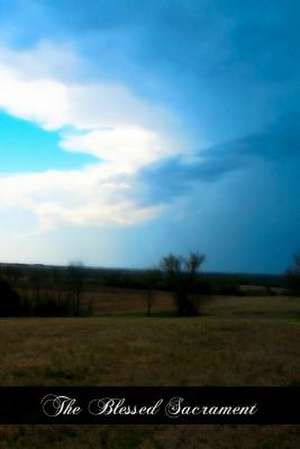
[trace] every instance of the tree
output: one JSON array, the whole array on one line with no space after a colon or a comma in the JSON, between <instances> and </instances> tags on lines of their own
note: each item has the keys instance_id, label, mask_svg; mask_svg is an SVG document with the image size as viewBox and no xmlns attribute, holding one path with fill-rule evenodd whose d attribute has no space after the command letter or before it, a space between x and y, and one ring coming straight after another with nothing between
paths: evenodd
<instances>
[{"instance_id":1,"label":"tree","mask_svg":"<svg viewBox=\"0 0 300 449\"><path fill-rule=\"evenodd\" d=\"M43 282L43 274L39 268L34 268L32 273L30 277L30 282L32 286L33 286L35 299L36 303L39 303L41 299L41 293Z\"/></svg>"},{"instance_id":2,"label":"tree","mask_svg":"<svg viewBox=\"0 0 300 449\"><path fill-rule=\"evenodd\" d=\"M145 271L143 276L143 280L146 288L146 294L147 316L151 317L152 309L155 299L155 287L156 289L160 279L160 270L156 269L150 269L146 271Z\"/></svg>"},{"instance_id":3,"label":"tree","mask_svg":"<svg viewBox=\"0 0 300 449\"><path fill-rule=\"evenodd\" d=\"M83 291L86 274L85 268L82 262L71 262L67 269L67 273L69 289L70 293L74 296L75 301L74 308L74 312L76 316L80 316L80 308L81 296Z\"/></svg>"},{"instance_id":4,"label":"tree","mask_svg":"<svg viewBox=\"0 0 300 449\"><path fill-rule=\"evenodd\" d=\"M5 317L13 316L17 316L21 315L22 311L21 299L17 292L12 289L8 283L4 280L0 280L0 316Z\"/></svg>"},{"instance_id":5,"label":"tree","mask_svg":"<svg viewBox=\"0 0 300 449\"><path fill-rule=\"evenodd\" d=\"M293 292L294 294L299 295L300 293L300 251L294 255L294 258L291 266L288 270L286 274L286 279L288 286Z\"/></svg>"},{"instance_id":6,"label":"tree","mask_svg":"<svg viewBox=\"0 0 300 449\"><path fill-rule=\"evenodd\" d=\"M10 284L14 286L14 288L18 287L18 284L20 279L22 275L22 271L21 270L18 266L12 264L10 265L6 265L5 268L5 273L4 271L5 276Z\"/></svg>"},{"instance_id":7,"label":"tree","mask_svg":"<svg viewBox=\"0 0 300 449\"><path fill-rule=\"evenodd\" d=\"M50 274L51 278L52 288L52 293L53 299L55 296L58 303L62 300L62 294L64 293L63 289L65 286L63 273L62 269L61 269L57 267L52 267Z\"/></svg>"},{"instance_id":8,"label":"tree","mask_svg":"<svg viewBox=\"0 0 300 449\"><path fill-rule=\"evenodd\" d=\"M173 291L177 312L179 316L189 316L198 315L199 311L198 308L198 304L191 296L191 294L196 292L198 277L198 273L205 259L205 256L199 253L192 253L186 258L170 254L162 259L160 266L162 271L165 275L166 282L169 288Z\"/></svg>"}]
</instances>

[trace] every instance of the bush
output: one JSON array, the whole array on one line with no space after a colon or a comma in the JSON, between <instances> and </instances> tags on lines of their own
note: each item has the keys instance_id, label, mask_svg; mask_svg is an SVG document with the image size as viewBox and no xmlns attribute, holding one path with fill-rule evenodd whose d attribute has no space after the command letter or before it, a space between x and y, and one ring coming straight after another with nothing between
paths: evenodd
<instances>
[{"instance_id":1,"label":"bush","mask_svg":"<svg viewBox=\"0 0 300 449\"><path fill-rule=\"evenodd\" d=\"M21 315L22 309L21 303L21 299L17 292L13 290L7 282L3 280L0 280L0 316L3 317L17 316Z\"/></svg>"}]
</instances>

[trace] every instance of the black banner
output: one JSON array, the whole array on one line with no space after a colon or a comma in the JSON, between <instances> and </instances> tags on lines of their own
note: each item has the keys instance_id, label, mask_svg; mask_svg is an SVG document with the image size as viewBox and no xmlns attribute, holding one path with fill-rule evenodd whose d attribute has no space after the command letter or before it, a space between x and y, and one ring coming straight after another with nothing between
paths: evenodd
<instances>
[{"instance_id":1,"label":"black banner","mask_svg":"<svg viewBox=\"0 0 300 449\"><path fill-rule=\"evenodd\" d=\"M0 387L0 424L186 424L300 424L300 387Z\"/></svg>"}]
</instances>

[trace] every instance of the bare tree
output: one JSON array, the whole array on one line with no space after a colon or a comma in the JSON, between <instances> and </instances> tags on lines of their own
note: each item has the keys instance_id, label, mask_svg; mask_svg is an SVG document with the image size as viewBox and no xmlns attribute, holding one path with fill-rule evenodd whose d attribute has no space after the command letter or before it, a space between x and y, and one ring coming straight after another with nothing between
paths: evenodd
<instances>
[{"instance_id":1,"label":"bare tree","mask_svg":"<svg viewBox=\"0 0 300 449\"><path fill-rule=\"evenodd\" d=\"M174 293L175 303L178 315L183 316L198 315L198 306L191 297L191 293L194 292L197 281L198 273L205 259L205 256L199 253L192 253L186 258L172 254L171 254L163 258L160 264L161 270L165 273L166 281L170 289L172 289Z\"/></svg>"},{"instance_id":2,"label":"bare tree","mask_svg":"<svg viewBox=\"0 0 300 449\"><path fill-rule=\"evenodd\" d=\"M188 258L184 259L185 266L187 271L191 277L195 277L196 274L205 260L205 255L191 252Z\"/></svg>"},{"instance_id":3,"label":"bare tree","mask_svg":"<svg viewBox=\"0 0 300 449\"><path fill-rule=\"evenodd\" d=\"M171 276L176 275L182 270L182 261L183 261L182 257L175 255L171 253L167 256L163 257L162 261L161 261L160 265L161 269Z\"/></svg>"},{"instance_id":4,"label":"bare tree","mask_svg":"<svg viewBox=\"0 0 300 449\"><path fill-rule=\"evenodd\" d=\"M61 272L58 267L53 267L51 270L52 290L53 293L52 294L54 299L56 296L56 300L59 302L61 298L61 293L62 277Z\"/></svg>"},{"instance_id":5,"label":"bare tree","mask_svg":"<svg viewBox=\"0 0 300 449\"><path fill-rule=\"evenodd\" d=\"M158 282L160 278L160 270L156 269L148 269L144 274L144 280L146 288L146 296L147 314L150 318L152 312L152 308L154 304L155 298L155 290L157 287Z\"/></svg>"},{"instance_id":6,"label":"bare tree","mask_svg":"<svg viewBox=\"0 0 300 449\"><path fill-rule=\"evenodd\" d=\"M43 275L41 271L38 269L34 269L30 277L30 282L34 290L34 298L36 303L38 303L40 301L41 297L42 283L42 279Z\"/></svg>"},{"instance_id":7,"label":"bare tree","mask_svg":"<svg viewBox=\"0 0 300 449\"><path fill-rule=\"evenodd\" d=\"M85 268L83 263L79 261L80 262L71 262L68 267L68 273L67 271L68 279L69 291L74 297L75 302L74 307L75 308L74 312L76 316L80 316L81 301L81 297L83 292L86 274Z\"/></svg>"},{"instance_id":8,"label":"bare tree","mask_svg":"<svg viewBox=\"0 0 300 449\"><path fill-rule=\"evenodd\" d=\"M300 251L294 255L294 257L293 262L291 266L288 270L286 274L286 278L288 286L293 292L294 294L299 295L300 293Z\"/></svg>"}]
</instances>

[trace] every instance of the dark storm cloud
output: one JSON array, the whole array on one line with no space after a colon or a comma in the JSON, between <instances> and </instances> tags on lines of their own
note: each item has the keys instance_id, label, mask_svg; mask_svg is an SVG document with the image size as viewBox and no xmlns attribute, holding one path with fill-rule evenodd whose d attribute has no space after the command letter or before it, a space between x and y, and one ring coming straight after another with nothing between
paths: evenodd
<instances>
[{"instance_id":1,"label":"dark storm cloud","mask_svg":"<svg viewBox=\"0 0 300 449\"><path fill-rule=\"evenodd\" d=\"M140 176L140 180L145 187L143 192L148 202L167 202L186 193L197 183L203 183L216 182L226 175L236 170L247 168L260 159L279 163L284 160L294 156L300 156L300 132L298 116L287 116L264 131L233 141L205 149L191 160L186 160L183 156L167 159L144 169Z\"/></svg>"},{"instance_id":2,"label":"dark storm cloud","mask_svg":"<svg viewBox=\"0 0 300 449\"><path fill-rule=\"evenodd\" d=\"M154 63L162 70L168 65L174 68L179 67L182 73L177 73L178 79L183 74L190 71L196 76L217 76L226 77L237 69L243 71L243 76L279 81L292 78L299 72L299 25L300 3L292 0L285 1L254 0L250 2L242 2L238 0L169 0L151 1L133 0L86 0L46 0L42 2L31 0L13 0L9 2L0 0L0 20L11 23L16 34L31 36L33 40L49 38L49 29L53 31L51 38L71 38L72 42L90 38L91 47L85 49L102 61L109 57L109 52L115 52L114 43L123 51L130 52L140 65L147 64L148 71L152 69L150 64ZM103 35L106 31L111 34L104 49L103 45ZM97 53L100 46L105 53Z\"/></svg>"}]
</instances>

